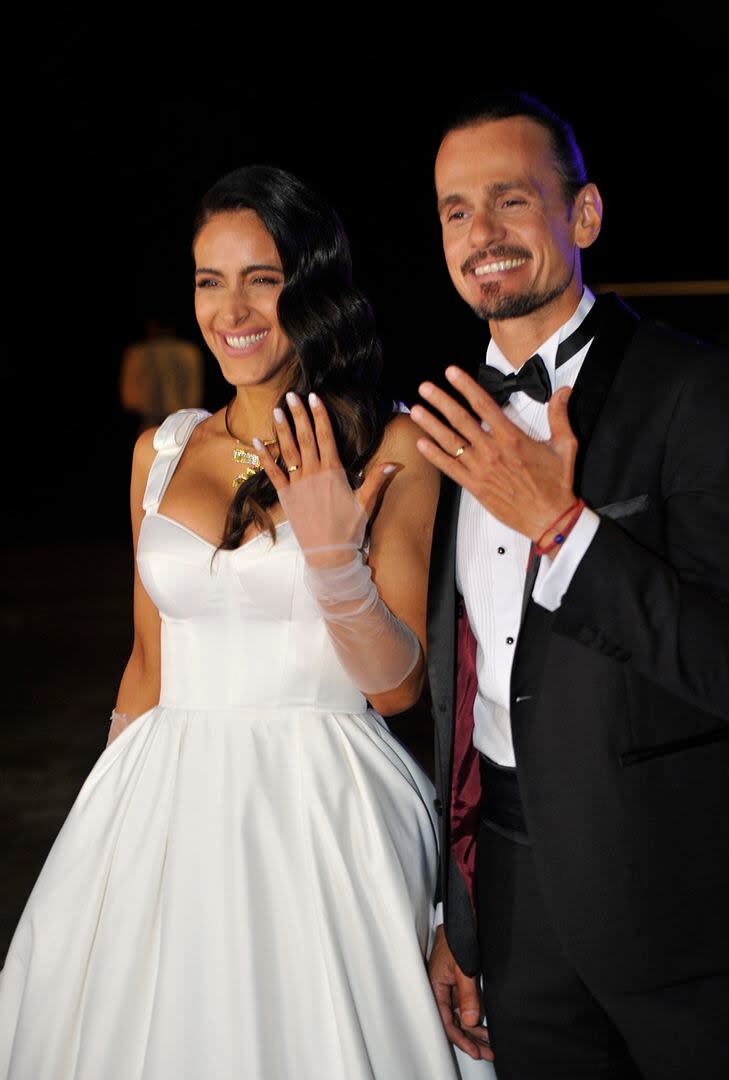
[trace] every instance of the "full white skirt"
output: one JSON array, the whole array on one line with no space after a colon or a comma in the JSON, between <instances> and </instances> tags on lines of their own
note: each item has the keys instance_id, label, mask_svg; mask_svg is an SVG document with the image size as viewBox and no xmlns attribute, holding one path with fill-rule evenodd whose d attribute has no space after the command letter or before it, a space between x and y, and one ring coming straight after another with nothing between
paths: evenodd
<instances>
[{"instance_id":1,"label":"full white skirt","mask_svg":"<svg viewBox=\"0 0 729 1080\"><path fill-rule=\"evenodd\" d=\"M15 1080L335 1080L448 1080L458 1075L428 983L424 960L430 940L436 849L429 781L374 715L301 710L195 711L157 707L139 718L100 756L59 834L22 916L0 982L0 1076Z\"/></svg>"}]
</instances>

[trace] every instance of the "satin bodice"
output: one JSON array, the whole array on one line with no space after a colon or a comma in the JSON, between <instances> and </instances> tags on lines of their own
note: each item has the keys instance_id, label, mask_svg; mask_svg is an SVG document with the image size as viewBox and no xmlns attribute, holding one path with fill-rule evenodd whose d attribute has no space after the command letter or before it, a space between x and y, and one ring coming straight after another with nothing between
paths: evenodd
<instances>
[{"instance_id":1,"label":"satin bodice","mask_svg":"<svg viewBox=\"0 0 729 1080\"><path fill-rule=\"evenodd\" d=\"M165 491L195 427L210 414L202 410L182 410L169 416L157 431L154 442L157 453L149 474L143 505L145 512L138 541L137 562L142 583L161 616L161 705L180 708L231 709L255 707L324 709L328 711L363 712L367 703L339 663L316 604L304 584L302 555L288 521L277 525L275 544L267 534L260 534L234 551L220 550L182 524L158 512Z\"/></svg>"}]
</instances>

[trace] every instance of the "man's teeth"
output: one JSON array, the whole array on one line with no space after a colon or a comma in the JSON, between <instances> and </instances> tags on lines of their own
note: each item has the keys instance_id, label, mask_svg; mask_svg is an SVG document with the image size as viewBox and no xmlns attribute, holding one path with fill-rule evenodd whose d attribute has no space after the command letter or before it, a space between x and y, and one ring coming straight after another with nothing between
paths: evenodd
<instances>
[{"instance_id":1,"label":"man's teeth","mask_svg":"<svg viewBox=\"0 0 729 1080\"><path fill-rule=\"evenodd\" d=\"M226 343L231 347L239 349L246 347L261 340L269 332L265 330L258 333L236 337L234 336L225 336Z\"/></svg>"},{"instance_id":2,"label":"man's teeth","mask_svg":"<svg viewBox=\"0 0 729 1080\"><path fill-rule=\"evenodd\" d=\"M527 260L524 258L514 258L476 267L474 274L477 276L483 276L487 274L508 270L524 264Z\"/></svg>"}]
</instances>

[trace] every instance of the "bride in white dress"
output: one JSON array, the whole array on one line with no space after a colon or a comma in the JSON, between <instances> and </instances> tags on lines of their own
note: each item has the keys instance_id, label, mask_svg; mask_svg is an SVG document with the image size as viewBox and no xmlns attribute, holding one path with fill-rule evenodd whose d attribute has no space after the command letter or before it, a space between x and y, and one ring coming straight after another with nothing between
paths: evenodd
<instances>
[{"instance_id":1,"label":"bride in white dress","mask_svg":"<svg viewBox=\"0 0 729 1080\"><path fill-rule=\"evenodd\" d=\"M14 936L0 983L0 1078L27 1080L451 1080L459 1074L426 975L437 857L431 784L380 719L415 702L422 686L425 590L438 477L414 447L418 432L406 416L394 415L379 388L380 355L369 308L349 279L349 248L336 216L297 180L277 170L253 166L224 178L205 197L195 234L196 313L204 337L236 394L225 411L180 411L137 441L132 476L132 516L136 555L134 647L121 683L108 744L84 785L43 868ZM474 1028L472 1057L490 1056Z\"/></svg>"}]
</instances>

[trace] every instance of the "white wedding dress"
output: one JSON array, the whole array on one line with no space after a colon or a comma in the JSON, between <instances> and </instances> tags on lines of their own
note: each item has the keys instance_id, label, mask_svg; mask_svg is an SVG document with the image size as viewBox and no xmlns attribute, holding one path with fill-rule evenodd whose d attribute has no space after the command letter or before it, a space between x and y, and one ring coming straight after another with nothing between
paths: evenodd
<instances>
[{"instance_id":1,"label":"white wedding dress","mask_svg":"<svg viewBox=\"0 0 729 1080\"><path fill-rule=\"evenodd\" d=\"M138 548L140 577L162 616L162 680L160 704L138 718L99 756L46 861L14 936L0 984L0 1078L25 1080L451 1080L458 1075L428 983L424 959L430 940L436 857L432 786L341 668L315 604L304 585L302 555L287 522L278 526L275 546L264 533L234 551L218 551L191 530L157 512L163 494L193 428L209 414L189 409L169 417L157 434Z\"/></svg>"}]
</instances>

